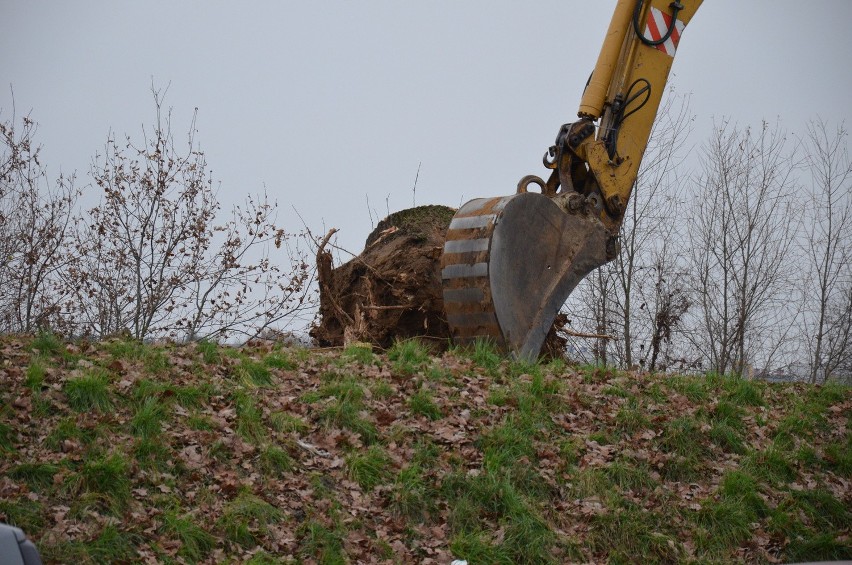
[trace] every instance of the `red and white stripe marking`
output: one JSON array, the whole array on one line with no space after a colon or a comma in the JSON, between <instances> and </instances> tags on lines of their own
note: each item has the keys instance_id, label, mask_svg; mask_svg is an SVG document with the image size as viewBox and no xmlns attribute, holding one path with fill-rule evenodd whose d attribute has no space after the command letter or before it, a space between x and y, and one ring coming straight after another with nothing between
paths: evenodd
<instances>
[{"instance_id":1,"label":"red and white stripe marking","mask_svg":"<svg viewBox=\"0 0 852 565\"><path fill-rule=\"evenodd\" d=\"M663 12L651 6L645 30L645 36L654 41L659 41L665 35L671 24L672 16ZM685 25L681 20L676 20L674 28L670 37L663 43L655 47L664 52L670 56L674 57L681 35Z\"/></svg>"}]
</instances>

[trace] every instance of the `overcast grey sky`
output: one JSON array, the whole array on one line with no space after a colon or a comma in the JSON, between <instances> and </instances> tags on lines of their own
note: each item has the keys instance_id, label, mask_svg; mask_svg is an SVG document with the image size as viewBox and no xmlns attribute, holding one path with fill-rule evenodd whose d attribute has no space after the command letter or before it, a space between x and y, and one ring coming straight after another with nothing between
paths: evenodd
<instances>
[{"instance_id":1,"label":"overcast grey sky","mask_svg":"<svg viewBox=\"0 0 852 565\"><path fill-rule=\"evenodd\" d=\"M456 206L473 197L512 193L520 176L541 172L540 159L562 123L574 120L581 91L596 59L615 1L401 0L364 1L340 0L246 2L150 0L144 2L4 0L0 1L0 105L4 120L12 115L12 85L18 117L31 111L51 174L76 170L83 184L93 155L102 148L110 130L139 137L142 124L151 124L154 116L150 85L169 86L166 105L173 108L176 133L182 137L197 106L199 136L226 207L264 189L283 207L280 217L291 230L301 227L290 208L295 206L315 232L338 226L340 244L358 253L372 225L366 202L381 215L410 206L417 167L422 162L416 193L416 204L437 203ZM712 120L727 117L745 126L778 119L791 135L801 132L807 120L820 116L833 124L849 118L852 99L852 0L706 0L686 30L674 64L672 82L679 93L691 93L696 129L691 142L699 144L712 128Z\"/></svg>"}]
</instances>

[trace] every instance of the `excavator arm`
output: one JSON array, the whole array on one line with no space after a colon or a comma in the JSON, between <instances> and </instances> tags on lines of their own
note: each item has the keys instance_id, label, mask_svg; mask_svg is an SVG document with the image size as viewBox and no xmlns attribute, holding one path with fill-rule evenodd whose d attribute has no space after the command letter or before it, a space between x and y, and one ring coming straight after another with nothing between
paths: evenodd
<instances>
[{"instance_id":1,"label":"excavator arm","mask_svg":"<svg viewBox=\"0 0 852 565\"><path fill-rule=\"evenodd\" d=\"M561 306L584 276L617 256L619 230L661 100L681 34L703 0L618 0L596 65L583 94L577 121L561 126L555 142L544 155L543 165L551 171L547 180L533 174L520 179L515 195L471 200L458 210L449 227L441 261L444 308L454 341L461 344L487 338L506 351L527 359L536 357ZM540 192L530 192L531 185L539 186Z\"/></svg>"}]
</instances>

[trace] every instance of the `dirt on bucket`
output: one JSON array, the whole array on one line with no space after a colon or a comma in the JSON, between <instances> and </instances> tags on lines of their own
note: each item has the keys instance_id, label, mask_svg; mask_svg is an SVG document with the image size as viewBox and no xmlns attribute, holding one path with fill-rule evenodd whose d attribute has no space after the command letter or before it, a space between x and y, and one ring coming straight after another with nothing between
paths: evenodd
<instances>
[{"instance_id":1,"label":"dirt on bucket","mask_svg":"<svg viewBox=\"0 0 852 565\"><path fill-rule=\"evenodd\" d=\"M320 293L319 321L309 333L319 347L340 346L355 342L367 342L386 350L397 340L417 337L432 344L438 352L450 345L450 330L444 314L440 272L440 261L447 229L456 210L445 206L427 205L399 211L382 220L370 234L361 253L342 265L334 268L331 253L322 247L317 255L318 278ZM562 356L565 340L555 331L564 325L565 317L559 317L551 329L542 352L547 356Z\"/></svg>"}]
</instances>

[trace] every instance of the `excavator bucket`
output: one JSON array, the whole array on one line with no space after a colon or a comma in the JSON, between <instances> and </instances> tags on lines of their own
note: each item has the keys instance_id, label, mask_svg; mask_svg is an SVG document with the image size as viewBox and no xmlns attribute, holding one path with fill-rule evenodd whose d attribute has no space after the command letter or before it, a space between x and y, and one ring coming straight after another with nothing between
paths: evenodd
<instances>
[{"instance_id":1,"label":"excavator bucket","mask_svg":"<svg viewBox=\"0 0 852 565\"><path fill-rule=\"evenodd\" d=\"M576 121L562 126L554 144L543 157L543 165L552 171L547 181L529 174L518 183L518 193L513 196L479 199L466 203L455 215L449 227L441 261L444 308L453 339L461 344L485 337L520 358L536 358L562 304L583 277L617 255L617 235L646 148L681 33L703 0L618 0L594 70L584 90ZM542 193L526 192L530 183L540 186Z\"/></svg>"},{"instance_id":2,"label":"excavator bucket","mask_svg":"<svg viewBox=\"0 0 852 565\"><path fill-rule=\"evenodd\" d=\"M444 246L441 264L444 308L454 341L461 344L470 343L477 339L488 339L519 358L534 359L539 355L546 336L560 308L581 279L593 270L607 262L607 247L612 238L596 215L587 211L584 206L560 206L555 199L536 193L523 192L512 196L471 200L459 209L451 221Z\"/></svg>"}]
</instances>

